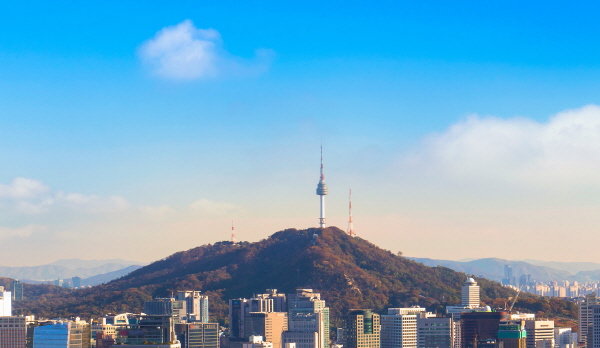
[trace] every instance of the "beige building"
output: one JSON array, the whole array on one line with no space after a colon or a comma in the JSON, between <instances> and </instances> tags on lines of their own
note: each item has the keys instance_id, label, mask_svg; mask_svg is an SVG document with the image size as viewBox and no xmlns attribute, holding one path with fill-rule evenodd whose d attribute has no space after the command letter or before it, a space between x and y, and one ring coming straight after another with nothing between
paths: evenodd
<instances>
[{"instance_id":1,"label":"beige building","mask_svg":"<svg viewBox=\"0 0 600 348\"><path fill-rule=\"evenodd\" d=\"M360 309L355 309L350 311L347 321L347 325L346 348L380 348L380 335L381 331L380 316L370 310Z\"/></svg>"},{"instance_id":2,"label":"beige building","mask_svg":"<svg viewBox=\"0 0 600 348\"><path fill-rule=\"evenodd\" d=\"M26 348L26 343L27 325L25 317L9 316L0 316L0 348Z\"/></svg>"},{"instance_id":3,"label":"beige building","mask_svg":"<svg viewBox=\"0 0 600 348\"><path fill-rule=\"evenodd\" d=\"M527 348L554 348L554 321L550 320L525 320L525 328L527 335Z\"/></svg>"},{"instance_id":4,"label":"beige building","mask_svg":"<svg viewBox=\"0 0 600 348\"><path fill-rule=\"evenodd\" d=\"M286 312L251 312L245 319L245 329L248 334L255 336L263 336L264 341L272 343L273 348L283 348L282 343L282 338L283 332L288 330L288 317Z\"/></svg>"}]
</instances>

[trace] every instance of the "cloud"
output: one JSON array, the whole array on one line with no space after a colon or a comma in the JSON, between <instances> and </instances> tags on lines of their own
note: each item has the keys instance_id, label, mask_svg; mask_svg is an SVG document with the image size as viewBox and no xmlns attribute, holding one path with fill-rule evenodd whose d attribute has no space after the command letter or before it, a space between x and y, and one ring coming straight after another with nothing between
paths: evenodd
<instances>
[{"instance_id":1,"label":"cloud","mask_svg":"<svg viewBox=\"0 0 600 348\"><path fill-rule=\"evenodd\" d=\"M108 212L117 212L127 210L130 205L128 201L122 197L118 196L110 196L106 197L95 195L88 195L80 193L58 191L51 188L39 181L32 179L19 177L14 179L9 184L0 184L0 208L2 208L7 212L11 211L18 214L27 214L31 215L47 213L59 210L68 210L72 211L93 213Z\"/></svg>"},{"instance_id":2,"label":"cloud","mask_svg":"<svg viewBox=\"0 0 600 348\"><path fill-rule=\"evenodd\" d=\"M8 184L0 184L0 199L4 198L15 199L24 199L34 197L44 193L48 191L48 189L45 185L38 181L32 179L17 177Z\"/></svg>"},{"instance_id":3,"label":"cloud","mask_svg":"<svg viewBox=\"0 0 600 348\"><path fill-rule=\"evenodd\" d=\"M417 148L403 158L401 170L411 172L415 175L438 181L468 184L488 184L505 185L530 189L556 190L591 187L600 188L600 106L589 105L581 108L558 113L545 122L539 122L524 118L514 118L504 119L488 116L483 117L475 115L453 125L441 133L432 135L424 139Z\"/></svg>"},{"instance_id":4,"label":"cloud","mask_svg":"<svg viewBox=\"0 0 600 348\"><path fill-rule=\"evenodd\" d=\"M24 238L28 237L37 232L41 232L47 229L45 226L37 225L27 225L21 227L13 228L0 226L0 240L4 239L15 238Z\"/></svg>"},{"instance_id":5,"label":"cloud","mask_svg":"<svg viewBox=\"0 0 600 348\"><path fill-rule=\"evenodd\" d=\"M219 32L213 29L197 29L190 20L186 20L176 25L163 28L151 39L142 44L139 50L139 55L143 63L156 75L163 78L175 80L191 80L212 78L224 75L244 75L250 73L260 73L268 67L272 57L272 51L263 49L256 51L256 55L251 61L232 56L224 50Z\"/></svg>"}]
</instances>

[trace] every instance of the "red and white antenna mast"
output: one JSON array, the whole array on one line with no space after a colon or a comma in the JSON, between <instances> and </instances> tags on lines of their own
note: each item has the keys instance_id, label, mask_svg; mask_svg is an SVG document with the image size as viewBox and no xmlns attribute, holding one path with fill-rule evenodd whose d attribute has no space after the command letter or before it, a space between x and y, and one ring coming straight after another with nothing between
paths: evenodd
<instances>
[{"instance_id":1,"label":"red and white antenna mast","mask_svg":"<svg viewBox=\"0 0 600 348\"><path fill-rule=\"evenodd\" d=\"M234 223L232 219L231 230L231 241L232 243L236 243L236 241L235 228Z\"/></svg>"},{"instance_id":2,"label":"red and white antenna mast","mask_svg":"<svg viewBox=\"0 0 600 348\"><path fill-rule=\"evenodd\" d=\"M349 189L349 212L348 227L347 231L348 235L352 236L353 237L356 235L353 228L352 209L352 191L353 190Z\"/></svg>"}]
</instances>

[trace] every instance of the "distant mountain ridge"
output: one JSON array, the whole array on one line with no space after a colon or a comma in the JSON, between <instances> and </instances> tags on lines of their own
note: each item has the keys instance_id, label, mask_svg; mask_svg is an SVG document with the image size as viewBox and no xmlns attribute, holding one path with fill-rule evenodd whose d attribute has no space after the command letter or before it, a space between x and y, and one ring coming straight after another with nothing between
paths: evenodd
<instances>
[{"instance_id":1,"label":"distant mountain ridge","mask_svg":"<svg viewBox=\"0 0 600 348\"><path fill-rule=\"evenodd\" d=\"M297 288L312 288L321 293L330 308L334 321L342 319L342 314L351 308L371 308L381 312L387 307L420 305L441 313L446 305L460 303L460 289L467 276L444 267L428 267L380 248L361 238L349 236L339 228L329 227L324 229L288 230L280 231L263 240L254 243L242 242L238 243L220 242L179 252L141 268L108 283L87 289L73 290L68 297L56 292L40 296L35 300L18 303L18 311L44 316L88 316L122 312L140 312L144 302L155 296L167 296L171 291L189 289L200 290L209 296L211 315L223 323L227 318L227 299L251 296L268 288L276 288L285 293L291 293ZM549 317L573 318L576 314L574 304L558 299L522 294L515 307L525 309ZM514 291L489 280L478 278L483 301L493 307L503 306L507 298L514 295Z\"/></svg>"},{"instance_id":2,"label":"distant mountain ridge","mask_svg":"<svg viewBox=\"0 0 600 348\"><path fill-rule=\"evenodd\" d=\"M439 266L447 267L456 271L476 275L497 281L504 279L504 265L510 265L513 270L513 276L518 279L520 275L526 274L530 274L532 279L541 282L545 282L565 280L574 281L600 281L600 268L593 268L596 264L600 267L600 264L590 263L564 262L555 262L532 260L515 261L496 258L485 258L460 261L410 257L408 258L432 267Z\"/></svg>"},{"instance_id":3,"label":"distant mountain ridge","mask_svg":"<svg viewBox=\"0 0 600 348\"><path fill-rule=\"evenodd\" d=\"M34 266L12 267L0 266L0 277L36 281L52 281L58 279L65 279L77 276L83 278L87 278L113 272L117 272L125 268L136 265L139 266L139 262L118 259L98 260L64 259L44 265Z\"/></svg>"}]
</instances>

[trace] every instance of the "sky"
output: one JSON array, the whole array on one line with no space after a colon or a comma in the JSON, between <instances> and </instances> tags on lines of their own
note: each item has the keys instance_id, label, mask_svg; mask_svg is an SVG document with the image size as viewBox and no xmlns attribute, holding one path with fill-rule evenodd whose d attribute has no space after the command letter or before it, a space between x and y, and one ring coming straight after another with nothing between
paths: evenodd
<instances>
[{"instance_id":1,"label":"sky","mask_svg":"<svg viewBox=\"0 0 600 348\"><path fill-rule=\"evenodd\" d=\"M600 213L600 25L596 18L600 3L455 1L446 3L427 1L305 1L301 3L274 1L22 1L3 4L0 20L0 266L38 265L63 258L121 258L147 262L193 247L230 238L232 220L239 240L258 241L281 229L317 226L319 147L324 146L326 178L330 192L327 198L328 224L346 229L348 216L348 190L352 187L354 226L358 235L390 250L409 256L451 259L488 257L600 262L596 250Z\"/></svg>"}]
</instances>

